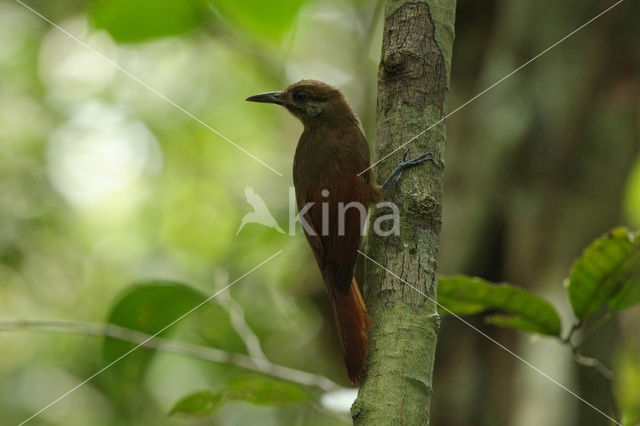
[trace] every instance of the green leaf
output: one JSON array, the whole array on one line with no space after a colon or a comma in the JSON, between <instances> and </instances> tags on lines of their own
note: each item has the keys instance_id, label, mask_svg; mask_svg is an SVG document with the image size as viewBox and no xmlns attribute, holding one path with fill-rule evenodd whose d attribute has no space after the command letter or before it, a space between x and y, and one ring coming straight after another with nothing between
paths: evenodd
<instances>
[{"instance_id":1,"label":"green leaf","mask_svg":"<svg viewBox=\"0 0 640 426\"><path fill-rule=\"evenodd\" d=\"M269 39L273 41L279 41L291 27L304 1L305 0L281 0L275 1L253 0L244 0L240 2L236 0L209 0L210 4L218 11L222 18L233 23L245 31L262 40Z\"/></svg>"},{"instance_id":2,"label":"green leaf","mask_svg":"<svg viewBox=\"0 0 640 426\"><path fill-rule=\"evenodd\" d=\"M281 380L261 375L241 375L232 379L224 390L216 392L202 391L191 394L179 400L171 410L170 415L177 413L196 415L203 415L208 414L221 407L224 403L232 401L241 401L261 405L276 406L309 402L312 397L305 388L295 383Z\"/></svg>"},{"instance_id":3,"label":"green leaf","mask_svg":"<svg viewBox=\"0 0 640 426\"><path fill-rule=\"evenodd\" d=\"M536 331L537 327L538 327L536 323L525 318L520 316L514 316L506 315L497 314L493 315L490 315L484 318L484 321L488 324L508 328L512 328L522 330ZM555 333L550 333L553 335L558 335Z\"/></svg>"},{"instance_id":4,"label":"green leaf","mask_svg":"<svg viewBox=\"0 0 640 426\"><path fill-rule=\"evenodd\" d=\"M573 310L577 318L582 321L598 311L607 303L615 309L623 309L640 302L640 291L639 287L640 271L640 239L630 232L623 228L615 228L589 245L578 259L573 264L567 283L568 296Z\"/></svg>"},{"instance_id":5,"label":"green leaf","mask_svg":"<svg viewBox=\"0 0 640 426\"><path fill-rule=\"evenodd\" d=\"M614 309L619 310L626 309L632 306L640 303L640 273L637 269L634 275L627 278L625 283L620 291L615 294L609 301L609 305ZM640 257L636 256L636 261Z\"/></svg>"},{"instance_id":6,"label":"green leaf","mask_svg":"<svg viewBox=\"0 0 640 426\"><path fill-rule=\"evenodd\" d=\"M459 275L454 276L438 276L438 302L447 309L458 315L469 315L497 309L512 315L493 315L486 318L487 322L495 325L534 332L547 335L559 335L561 331L561 324L559 316L554 307L544 299L523 289L507 284L493 284L483 279Z\"/></svg>"},{"instance_id":7,"label":"green leaf","mask_svg":"<svg viewBox=\"0 0 640 426\"><path fill-rule=\"evenodd\" d=\"M105 29L119 43L135 43L157 38L182 34L196 27L201 23L205 10L205 6L203 0L96 0L90 11L90 20L97 29Z\"/></svg>"},{"instance_id":8,"label":"green leaf","mask_svg":"<svg viewBox=\"0 0 640 426\"><path fill-rule=\"evenodd\" d=\"M215 393L205 390L188 395L179 400L174 406L168 415L172 415L178 413L192 415L205 415L211 413L223 404L224 400L224 394L220 393Z\"/></svg>"},{"instance_id":9,"label":"green leaf","mask_svg":"<svg viewBox=\"0 0 640 426\"><path fill-rule=\"evenodd\" d=\"M123 292L112 307L108 320L109 323L153 335L205 300L207 296L184 284L166 281L152 281L132 285ZM105 374L117 388L118 393L124 399L135 392L140 381L144 375L151 359L156 352L148 348L140 347L112 366ZM113 362L135 347L135 344L111 338L105 338L103 346L103 355L107 363ZM158 334L162 336L171 331L171 327Z\"/></svg>"},{"instance_id":10,"label":"green leaf","mask_svg":"<svg viewBox=\"0 0 640 426\"><path fill-rule=\"evenodd\" d=\"M231 380L227 388L227 398L235 400L240 400L261 405L278 405L293 404L305 402L311 399L310 395L305 388L295 383L271 378L266 376L240 376Z\"/></svg>"}]
</instances>

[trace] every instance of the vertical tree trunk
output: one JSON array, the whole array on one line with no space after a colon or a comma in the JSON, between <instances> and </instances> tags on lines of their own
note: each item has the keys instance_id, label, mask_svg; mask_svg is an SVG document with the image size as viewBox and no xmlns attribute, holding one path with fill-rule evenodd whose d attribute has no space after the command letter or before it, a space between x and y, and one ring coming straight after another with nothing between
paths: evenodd
<instances>
[{"instance_id":1,"label":"vertical tree trunk","mask_svg":"<svg viewBox=\"0 0 640 426\"><path fill-rule=\"evenodd\" d=\"M392 184L385 194L386 199L397 204L401 214L400 236L380 237L370 230L367 255L417 289L412 288L390 273L369 261L365 262L365 294L368 310L375 324L369 332L371 350L369 355L367 375L352 410L354 424L396 424L419 425L429 423L429 410L432 387L432 375L439 321L436 305L424 295L435 299L439 236L441 224L441 203L445 138L444 121L407 145L411 158L425 152L431 152L436 160L406 172L398 186ZM377 130L376 155L382 158L442 118L445 114L454 32L455 0L400 1L390 0L386 4L382 53L378 81ZM404 153L405 147L376 166L379 179L392 171ZM371 224L381 215L390 213L379 208L372 216Z\"/></svg>"}]
</instances>

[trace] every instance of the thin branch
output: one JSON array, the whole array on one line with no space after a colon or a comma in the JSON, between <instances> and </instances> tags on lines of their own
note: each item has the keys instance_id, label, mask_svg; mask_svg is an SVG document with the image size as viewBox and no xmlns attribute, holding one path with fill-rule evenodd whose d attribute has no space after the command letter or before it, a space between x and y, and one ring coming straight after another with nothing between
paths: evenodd
<instances>
[{"instance_id":1,"label":"thin branch","mask_svg":"<svg viewBox=\"0 0 640 426\"><path fill-rule=\"evenodd\" d=\"M580 354L578 348L570 343L569 344L572 351L574 361L579 365L594 369L598 375L605 380L607 387L607 391L614 417L620 423L621 415L618 406L613 387L615 376L612 370L607 367L598 359Z\"/></svg>"},{"instance_id":2,"label":"thin branch","mask_svg":"<svg viewBox=\"0 0 640 426\"><path fill-rule=\"evenodd\" d=\"M316 387L326 392L344 388L326 377L272 363L267 360L257 360L249 356L213 348L156 337L147 341L151 336L145 333L111 324L63 320L37 319L11 319L9 320L0 320L0 331L13 331L28 330L104 337L108 337L137 344L153 349L179 354L194 358L212 362L229 364L252 371L257 372L303 385Z\"/></svg>"},{"instance_id":3,"label":"thin branch","mask_svg":"<svg viewBox=\"0 0 640 426\"><path fill-rule=\"evenodd\" d=\"M232 327L243 341L250 357L256 362L270 362L263 351L258 337L246 321L243 307L233 299L230 292L226 292L220 294L216 300L221 307L226 310L229 315ZM228 281L228 274L223 270L219 270L216 274L216 279L218 287L223 287L227 285Z\"/></svg>"},{"instance_id":4,"label":"thin branch","mask_svg":"<svg viewBox=\"0 0 640 426\"><path fill-rule=\"evenodd\" d=\"M566 344L571 344L571 339L573 335L582 325L582 321L577 321L577 322L573 324L568 333L566 337L562 338L561 339L562 342Z\"/></svg>"},{"instance_id":5,"label":"thin branch","mask_svg":"<svg viewBox=\"0 0 640 426\"><path fill-rule=\"evenodd\" d=\"M589 338L604 324L610 319L613 314L609 311L599 319L586 333L579 343L575 344L572 341L572 336L583 326L583 322L579 321L573 324L566 337L560 337L559 340L571 350L574 360L577 364L588 368L592 368L597 374L605 380L608 394L614 418L619 424L621 416L613 387L615 376L614 372L596 358L586 356L580 353L580 349L588 338Z\"/></svg>"},{"instance_id":6,"label":"thin branch","mask_svg":"<svg viewBox=\"0 0 640 426\"><path fill-rule=\"evenodd\" d=\"M578 364L587 367L592 368L603 378L607 381L613 381L615 377L613 371L606 366L599 360L595 358L586 356L581 354L576 350L573 354L574 361Z\"/></svg>"}]
</instances>

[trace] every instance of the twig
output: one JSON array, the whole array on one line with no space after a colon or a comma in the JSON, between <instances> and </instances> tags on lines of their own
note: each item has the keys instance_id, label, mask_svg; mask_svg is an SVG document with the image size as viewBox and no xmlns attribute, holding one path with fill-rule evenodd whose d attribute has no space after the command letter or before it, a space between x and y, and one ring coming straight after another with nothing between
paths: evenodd
<instances>
[{"instance_id":1,"label":"twig","mask_svg":"<svg viewBox=\"0 0 640 426\"><path fill-rule=\"evenodd\" d=\"M259 362L269 361L263 351L258 337L246 321L243 307L232 298L230 292L226 292L220 294L216 300L221 307L226 310L229 315L232 327L243 341L250 357ZM228 274L223 269L216 272L216 284L221 288L228 284Z\"/></svg>"},{"instance_id":2,"label":"twig","mask_svg":"<svg viewBox=\"0 0 640 426\"><path fill-rule=\"evenodd\" d=\"M567 344L571 344L571 339L573 335L582 325L582 321L580 320L573 324L566 337L562 338L561 339L562 342Z\"/></svg>"},{"instance_id":3,"label":"twig","mask_svg":"<svg viewBox=\"0 0 640 426\"><path fill-rule=\"evenodd\" d=\"M595 358L586 356L579 353L576 349L573 353L573 357L575 362L580 365L591 368L595 369L596 372L607 381L613 381L615 376L612 370L607 367L599 360Z\"/></svg>"},{"instance_id":4,"label":"twig","mask_svg":"<svg viewBox=\"0 0 640 426\"><path fill-rule=\"evenodd\" d=\"M0 331L12 331L27 330L95 336L108 337L137 344L143 343L145 347L179 354L211 362L230 364L242 368L297 383L303 385L316 387L324 391L333 391L344 388L326 377L272 363L267 360L256 360L249 356L213 348L156 337L144 342L152 336L145 333L111 324L98 323L79 321L40 319L12 319L8 320L0 320Z\"/></svg>"},{"instance_id":5,"label":"twig","mask_svg":"<svg viewBox=\"0 0 640 426\"><path fill-rule=\"evenodd\" d=\"M607 386L607 391L614 417L620 423L621 417L613 387L615 376L613 372L598 359L591 357L585 356L579 353L578 347L575 346L569 343L571 349L573 354L573 358L576 363L583 366L594 369L598 375L602 377L605 381Z\"/></svg>"},{"instance_id":6,"label":"twig","mask_svg":"<svg viewBox=\"0 0 640 426\"><path fill-rule=\"evenodd\" d=\"M584 367L593 368L598 375L604 379L607 385L607 393L609 396L609 402L613 411L613 416L617 422L620 422L620 412L613 387L613 383L615 376L613 372L597 358L589 357L581 354L577 346L574 346L571 342L567 342L573 354L573 359L576 363Z\"/></svg>"},{"instance_id":7,"label":"twig","mask_svg":"<svg viewBox=\"0 0 640 426\"><path fill-rule=\"evenodd\" d=\"M560 337L559 340L571 350L575 362L579 365L593 369L601 377L605 380L607 387L607 391L614 418L620 423L621 415L618 406L613 387L615 376L614 372L605 365L599 360L595 358L586 356L580 353L580 348L584 345L585 341L589 338L605 323L611 318L611 312L609 311L597 321L587 332L586 336L584 336L578 344L574 344L571 339L575 332L583 326L583 322L579 321L573 324L566 337Z\"/></svg>"}]
</instances>

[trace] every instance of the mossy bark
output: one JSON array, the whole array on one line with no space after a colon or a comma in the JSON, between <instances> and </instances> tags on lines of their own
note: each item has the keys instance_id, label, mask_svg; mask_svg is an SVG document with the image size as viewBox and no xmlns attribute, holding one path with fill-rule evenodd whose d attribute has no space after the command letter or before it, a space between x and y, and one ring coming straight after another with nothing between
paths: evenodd
<instances>
[{"instance_id":1,"label":"mossy bark","mask_svg":"<svg viewBox=\"0 0 640 426\"><path fill-rule=\"evenodd\" d=\"M431 153L435 160L405 172L398 184L392 184L384 198L397 204L401 215L400 234L384 238L369 231L367 250L370 257L410 284L414 289L370 261L365 262L365 297L374 325L369 331L370 349L367 375L352 410L354 424L379 425L399 424L416 425L428 424L433 370L439 320L436 306L430 298L435 299L444 163L445 127L443 121L408 144L409 159L425 152ZM454 32L455 0L402 1L391 0L386 3L382 54L378 79L377 135L376 158L382 158L442 118L445 114ZM405 147L376 166L378 181L388 175L402 158ZM379 215L390 214L382 208L373 212L372 224Z\"/></svg>"}]
</instances>

